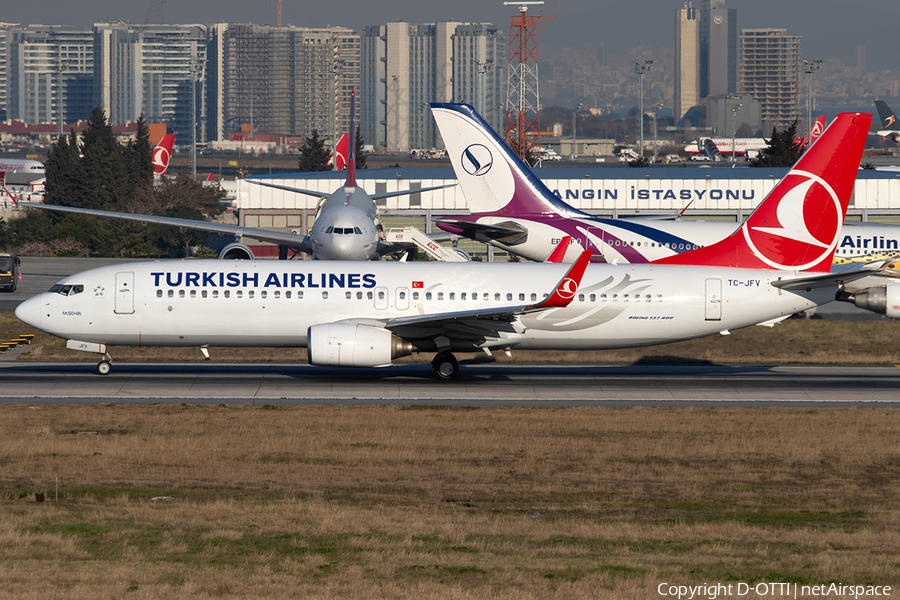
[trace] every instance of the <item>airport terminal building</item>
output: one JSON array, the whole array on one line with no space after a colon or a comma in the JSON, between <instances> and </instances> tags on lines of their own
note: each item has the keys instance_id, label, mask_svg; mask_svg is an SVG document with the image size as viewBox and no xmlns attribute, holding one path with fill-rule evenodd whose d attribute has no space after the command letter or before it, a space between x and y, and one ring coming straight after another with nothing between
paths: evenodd
<instances>
[{"instance_id":1,"label":"airport terminal building","mask_svg":"<svg viewBox=\"0 0 900 600\"><path fill-rule=\"evenodd\" d=\"M676 214L686 209L683 219L693 219L743 221L785 174L788 169L724 168L659 168L641 169L582 167L547 167L534 170L544 183L564 201L591 214L613 218ZM340 171L255 177L228 182L240 225L308 233L316 215L318 198L252 184L254 179L285 186L321 191L325 196L343 184L346 175ZM411 194L378 201L386 228L414 226L425 232L433 231L433 218L468 213L467 202L458 186ZM900 224L900 172L860 170L848 212L848 221L865 221ZM357 183L370 194L454 184L457 180L451 168L388 168L357 171ZM484 245L474 242L461 242L459 246L476 255L485 253ZM253 247L260 257L277 252L277 248Z\"/></svg>"}]
</instances>

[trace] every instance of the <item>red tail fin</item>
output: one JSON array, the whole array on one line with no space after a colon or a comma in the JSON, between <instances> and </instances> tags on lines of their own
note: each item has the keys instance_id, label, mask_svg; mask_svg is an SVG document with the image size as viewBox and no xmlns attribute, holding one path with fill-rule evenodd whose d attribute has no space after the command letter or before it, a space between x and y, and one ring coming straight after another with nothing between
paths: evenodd
<instances>
[{"instance_id":1,"label":"red tail fin","mask_svg":"<svg viewBox=\"0 0 900 600\"><path fill-rule=\"evenodd\" d=\"M345 133L338 141L334 157L335 163L335 170L344 170L347 165L347 155L349 135Z\"/></svg>"},{"instance_id":2,"label":"red tail fin","mask_svg":"<svg viewBox=\"0 0 900 600\"><path fill-rule=\"evenodd\" d=\"M655 261L659 264L683 264L788 270L829 271L860 163L872 115L863 113L845 113L837 116L815 144L809 149L755 210L744 224L728 238L709 246Z\"/></svg>"},{"instance_id":3,"label":"red tail fin","mask_svg":"<svg viewBox=\"0 0 900 600\"><path fill-rule=\"evenodd\" d=\"M212 182L213 180L213 172L210 172L206 181L207 182Z\"/></svg>"},{"instance_id":4,"label":"red tail fin","mask_svg":"<svg viewBox=\"0 0 900 600\"><path fill-rule=\"evenodd\" d=\"M154 174L161 175L165 174L169 165L175 138L175 134L165 134L153 151L152 156L152 163L154 166Z\"/></svg>"}]
</instances>

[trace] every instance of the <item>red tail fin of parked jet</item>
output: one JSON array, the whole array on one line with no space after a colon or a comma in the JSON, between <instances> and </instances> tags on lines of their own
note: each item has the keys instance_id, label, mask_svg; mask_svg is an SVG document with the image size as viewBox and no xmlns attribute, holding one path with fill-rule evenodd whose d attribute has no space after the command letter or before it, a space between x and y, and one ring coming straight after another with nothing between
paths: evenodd
<instances>
[{"instance_id":1,"label":"red tail fin of parked jet","mask_svg":"<svg viewBox=\"0 0 900 600\"><path fill-rule=\"evenodd\" d=\"M154 166L154 175L164 175L167 171L173 148L175 136L174 134L165 134L153 151L152 156L152 163Z\"/></svg>"},{"instance_id":2,"label":"red tail fin of parked jet","mask_svg":"<svg viewBox=\"0 0 900 600\"><path fill-rule=\"evenodd\" d=\"M347 165L347 158L348 142L349 136L345 132L338 141L334 158L336 162L335 170L344 170Z\"/></svg>"},{"instance_id":3,"label":"red tail fin of parked jet","mask_svg":"<svg viewBox=\"0 0 900 600\"><path fill-rule=\"evenodd\" d=\"M831 267L840 232L855 182L872 115L863 113L841 113L741 226L730 237L709 246L656 261L655 264L679 264L828 272Z\"/></svg>"}]
</instances>

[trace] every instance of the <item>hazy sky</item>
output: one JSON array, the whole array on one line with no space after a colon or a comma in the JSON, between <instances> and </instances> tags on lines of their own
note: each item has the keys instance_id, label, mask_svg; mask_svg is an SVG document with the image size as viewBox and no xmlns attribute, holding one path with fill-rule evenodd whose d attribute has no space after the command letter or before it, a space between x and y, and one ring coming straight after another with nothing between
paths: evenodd
<instances>
[{"instance_id":1,"label":"hazy sky","mask_svg":"<svg viewBox=\"0 0 900 600\"><path fill-rule=\"evenodd\" d=\"M786 28L788 33L802 35L801 49L803 58L837 58L849 65L855 65L857 45L866 45L867 70L900 69L900 46L897 42L896 27L900 20L900 0L726 0L726 6L737 9L739 28ZM658 47L674 45L674 10L684 5L684 0L557 0L548 0L542 12L557 15L546 26L539 38L540 44L550 48L581 46L588 41L604 41L610 53L619 53L641 45ZM91 0L87 2L67 0L9 0L0 16L6 22L26 24L68 24L86 26L100 20L120 20L143 24L149 11L153 22L162 4L162 20L167 23L249 22L275 25L276 0L206 0L158 1ZM419 23L451 20L492 23L509 31L509 18L517 12L513 7L504 6L501 0L453 0L438 2L431 0L283 0L283 24L312 27L339 25L361 31L364 26L396 21Z\"/></svg>"}]
</instances>

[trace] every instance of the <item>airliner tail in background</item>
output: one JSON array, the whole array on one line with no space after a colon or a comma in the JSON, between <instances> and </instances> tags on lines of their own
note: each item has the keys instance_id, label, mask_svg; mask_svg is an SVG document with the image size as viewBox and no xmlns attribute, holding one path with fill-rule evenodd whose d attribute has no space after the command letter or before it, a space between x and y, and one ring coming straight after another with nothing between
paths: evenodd
<instances>
[{"instance_id":1,"label":"airliner tail in background","mask_svg":"<svg viewBox=\"0 0 900 600\"><path fill-rule=\"evenodd\" d=\"M175 134L165 134L153 151L152 156L152 163L154 167L154 174L159 176L166 174L170 161L173 150Z\"/></svg>"},{"instance_id":2,"label":"airliner tail in background","mask_svg":"<svg viewBox=\"0 0 900 600\"><path fill-rule=\"evenodd\" d=\"M830 270L860 163L872 116L864 113L844 113L839 115L742 225L730 236L714 244L653 262L657 264L685 264L728 267L819 271L826 272Z\"/></svg>"}]
</instances>

